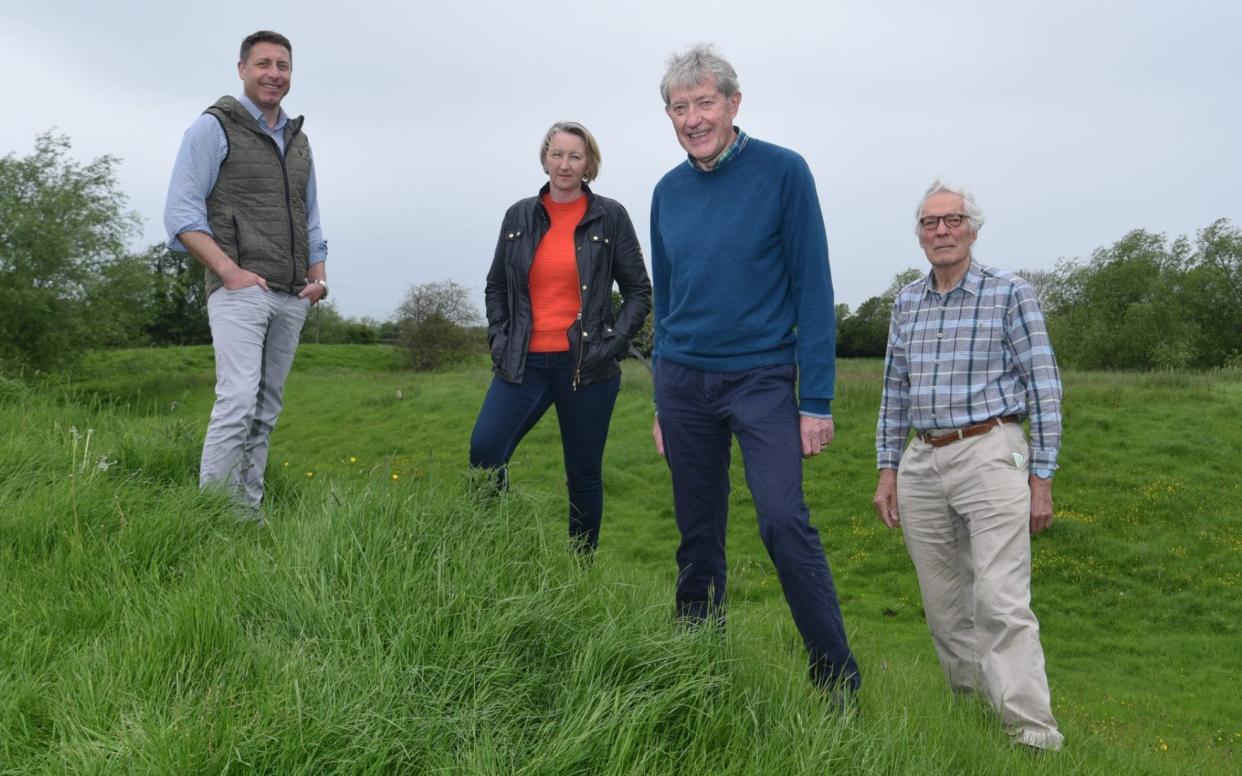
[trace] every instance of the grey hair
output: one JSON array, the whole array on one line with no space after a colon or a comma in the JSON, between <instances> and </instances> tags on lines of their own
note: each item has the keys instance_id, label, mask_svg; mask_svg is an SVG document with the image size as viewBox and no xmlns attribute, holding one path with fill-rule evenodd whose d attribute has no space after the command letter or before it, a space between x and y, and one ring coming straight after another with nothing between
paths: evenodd
<instances>
[{"instance_id":1,"label":"grey hair","mask_svg":"<svg viewBox=\"0 0 1242 776\"><path fill-rule=\"evenodd\" d=\"M670 105L670 92L675 89L691 88L713 77L717 87L727 100L740 91L736 72L731 64L721 56L715 55L712 44L697 44L680 55L675 54L668 59L667 69L660 83L660 92L666 106Z\"/></svg>"},{"instance_id":2,"label":"grey hair","mask_svg":"<svg viewBox=\"0 0 1242 776\"><path fill-rule=\"evenodd\" d=\"M581 138L584 142L587 158L587 164L583 180L585 184L597 179L602 162L602 157L597 142L591 133L581 123L569 121L560 121L553 124L546 133L541 143L539 155L540 165L546 168L546 157L552 140L556 134L561 133L571 134Z\"/></svg>"},{"instance_id":3,"label":"grey hair","mask_svg":"<svg viewBox=\"0 0 1242 776\"><path fill-rule=\"evenodd\" d=\"M963 187L948 183L940 179L935 179L923 195L916 208L916 218L914 228L917 237L921 232L919 221L923 216L923 210L928 200L933 196L940 193L947 193L959 196L962 200L965 214L969 220L972 232L977 234L984 223L984 216L982 211L976 203L973 193Z\"/></svg>"}]
</instances>

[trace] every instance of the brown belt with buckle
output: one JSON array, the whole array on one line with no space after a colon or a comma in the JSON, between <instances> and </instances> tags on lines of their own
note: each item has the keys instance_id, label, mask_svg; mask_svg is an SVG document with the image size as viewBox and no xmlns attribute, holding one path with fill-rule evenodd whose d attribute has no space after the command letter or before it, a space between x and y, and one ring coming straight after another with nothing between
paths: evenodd
<instances>
[{"instance_id":1,"label":"brown belt with buckle","mask_svg":"<svg viewBox=\"0 0 1242 776\"><path fill-rule=\"evenodd\" d=\"M1015 415L1010 415L993 418L978 424L962 428L947 431L934 435L928 432L916 434L920 440L934 447L941 447L960 440L984 434L1004 424L1021 422L1021 416Z\"/></svg>"}]
</instances>

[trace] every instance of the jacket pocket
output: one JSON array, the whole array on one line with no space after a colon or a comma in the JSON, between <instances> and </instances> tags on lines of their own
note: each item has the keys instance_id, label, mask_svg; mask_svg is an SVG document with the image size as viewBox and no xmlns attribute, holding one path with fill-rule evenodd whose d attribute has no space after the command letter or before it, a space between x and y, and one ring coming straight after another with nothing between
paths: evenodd
<instances>
[{"instance_id":1,"label":"jacket pocket","mask_svg":"<svg viewBox=\"0 0 1242 776\"><path fill-rule=\"evenodd\" d=\"M612 371L617 365L627 346L627 342L624 336L608 325L602 329L599 337L583 339L580 345L583 351L583 355L581 363L581 371L582 375L598 376Z\"/></svg>"},{"instance_id":2,"label":"jacket pocket","mask_svg":"<svg viewBox=\"0 0 1242 776\"><path fill-rule=\"evenodd\" d=\"M242 233L240 222L235 212L231 217L233 228L233 244L235 253L237 254L234 258L239 267L243 266Z\"/></svg>"},{"instance_id":3,"label":"jacket pocket","mask_svg":"<svg viewBox=\"0 0 1242 776\"><path fill-rule=\"evenodd\" d=\"M506 331L502 330L495 334L490 343L490 351L494 367L499 368L503 360L505 350L508 340L508 335Z\"/></svg>"},{"instance_id":4,"label":"jacket pocket","mask_svg":"<svg viewBox=\"0 0 1242 776\"><path fill-rule=\"evenodd\" d=\"M265 245L257 230L245 223L243 218L239 218L238 214L234 211L232 218L236 251L236 261L238 265L244 267L248 264L255 264L257 258L263 257L265 253L271 253L270 248L265 251ZM264 274L260 269L259 274Z\"/></svg>"}]
</instances>

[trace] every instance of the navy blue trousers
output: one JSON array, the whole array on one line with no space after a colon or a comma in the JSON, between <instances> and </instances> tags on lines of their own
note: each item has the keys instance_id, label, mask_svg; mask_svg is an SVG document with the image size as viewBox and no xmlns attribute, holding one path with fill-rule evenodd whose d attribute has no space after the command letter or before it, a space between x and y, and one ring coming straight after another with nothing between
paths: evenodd
<instances>
[{"instance_id":1,"label":"navy blue trousers","mask_svg":"<svg viewBox=\"0 0 1242 776\"><path fill-rule=\"evenodd\" d=\"M573 366L569 352L528 354L522 383L510 383L494 377L471 435L470 462L473 467L496 469L501 489L508 486L507 466L518 444L551 406L555 406L560 430L569 501L569 535L580 548L593 550L597 547L603 509L602 460L612 412L620 386L620 375L602 382L573 387Z\"/></svg>"},{"instance_id":2,"label":"navy blue trousers","mask_svg":"<svg viewBox=\"0 0 1242 776\"><path fill-rule=\"evenodd\" d=\"M677 553L678 572L676 603L680 617L702 619L724 612L727 571L725 548L732 436L738 437L747 481L756 507L760 536L774 565L793 618L808 650L811 678L817 685L855 690L862 684L857 664L849 648L836 590L818 532L811 524L802 489L803 466L793 365L778 365L737 372L707 372L660 359L655 370L655 390L668 467L671 471L676 521L682 538Z\"/></svg>"}]
</instances>

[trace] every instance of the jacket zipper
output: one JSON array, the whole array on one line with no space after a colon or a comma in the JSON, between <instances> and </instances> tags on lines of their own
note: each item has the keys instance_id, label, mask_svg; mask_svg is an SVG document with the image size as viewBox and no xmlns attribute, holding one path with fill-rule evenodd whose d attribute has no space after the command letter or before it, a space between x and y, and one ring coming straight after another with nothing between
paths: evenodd
<instances>
[{"instance_id":1,"label":"jacket zipper","mask_svg":"<svg viewBox=\"0 0 1242 776\"><path fill-rule=\"evenodd\" d=\"M289 227L290 242L291 280L289 287L291 295L296 287L297 281L296 241L294 220L292 211L290 185L285 157L275 139L268 135L269 140L275 150L281 166L284 188L284 196ZM286 144L286 151L298 133L296 130Z\"/></svg>"},{"instance_id":2,"label":"jacket zipper","mask_svg":"<svg viewBox=\"0 0 1242 776\"><path fill-rule=\"evenodd\" d=\"M577 318L577 322L580 334L580 339L578 349L578 356L575 368L574 377L572 383L572 390L576 391L580 381L580 376L586 333L582 325L582 313L580 309Z\"/></svg>"},{"instance_id":3,"label":"jacket zipper","mask_svg":"<svg viewBox=\"0 0 1242 776\"><path fill-rule=\"evenodd\" d=\"M578 325L580 337L578 351L577 361L571 388L575 393L580 381L580 376L585 344L588 335L583 324L583 314L586 302L586 294L582 286L582 275L579 258L586 243L585 239L577 245L575 260L576 280L575 284L579 294L579 311L576 321Z\"/></svg>"},{"instance_id":4,"label":"jacket zipper","mask_svg":"<svg viewBox=\"0 0 1242 776\"><path fill-rule=\"evenodd\" d=\"M243 267L241 255L242 255L241 246L242 243L240 225L236 215L233 213L232 218L234 229L234 238L236 242L235 251L237 255L236 262L239 267Z\"/></svg>"},{"instance_id":5,"label":"jacket zipper","mask_svg":"<svg viewBox=\"0 0 1242 776\"><path fill-rule=\"evenodd\" d=\"M289 224L291 272L290 293L294 293L297 283L296 237L294 220L292 210L290 185L286 161L284 152L279 154L281 164L284 187L286 210ZM285 150L290 146L297 136L297 130L290 137Z\"/></svg>"},{"instance_id":6,"label":"jacket zipper","mask_svg":"<svg viewBox=\"0 0 1242 776\"><path fill-rule=\"evenodd\" d=\"M585 310L587 293L582 284L582 268L586 266L587 259L582 257L583 249L587 243L585 236L587 229L582 229L582 242L576 245L575 267L577 272L577 283L580 303L580 307L576 322L579 328L580 338L574 376L571 388L575 391L580 383L581 369L585 346L585 342L589 336L583 324L583 311ZM590 205L579 226L587 222L587 217L590 213ZM602 214L596 218L602 219Z\"/></svg>"}]
</instances>

